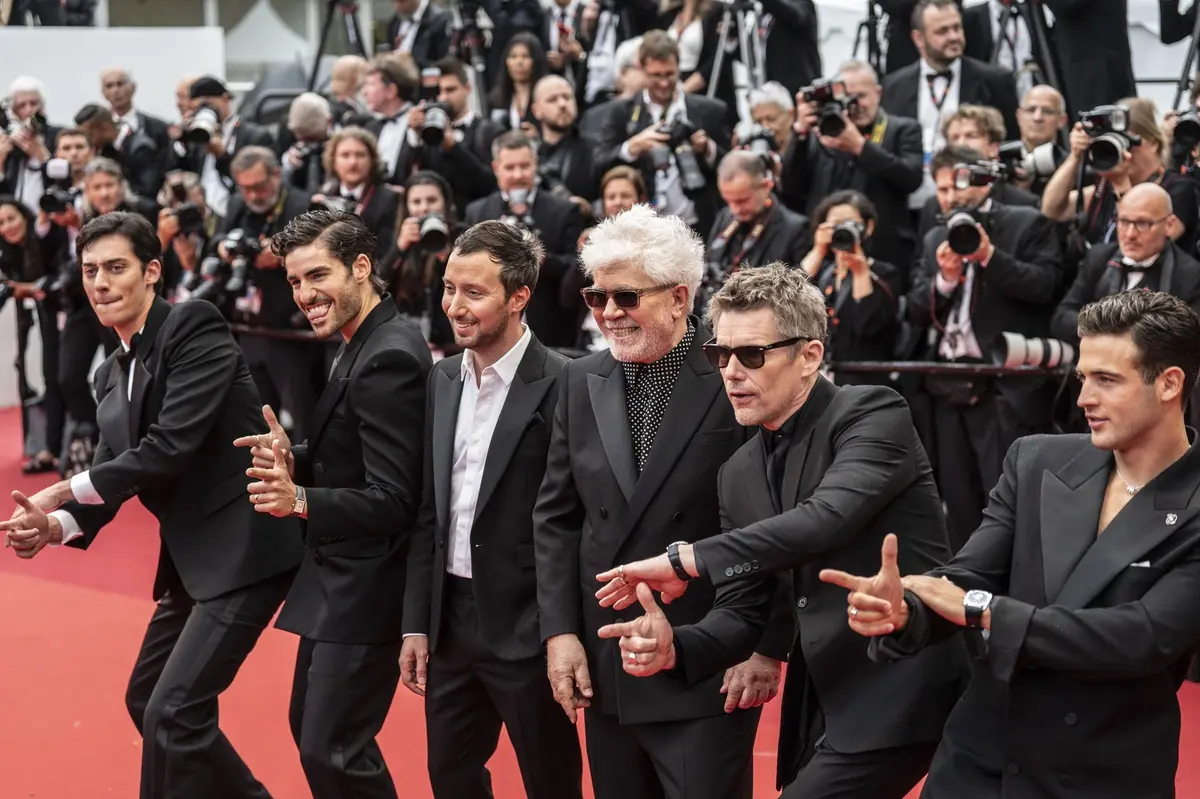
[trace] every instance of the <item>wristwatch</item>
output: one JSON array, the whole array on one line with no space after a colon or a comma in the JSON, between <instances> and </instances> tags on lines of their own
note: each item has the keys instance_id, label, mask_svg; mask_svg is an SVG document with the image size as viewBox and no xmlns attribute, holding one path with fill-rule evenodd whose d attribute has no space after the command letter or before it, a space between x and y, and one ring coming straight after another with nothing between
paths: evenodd
<instances>
[{"instance_id":1,"label":"wristwatch","mask_svg":"<svg viewBox=\"0 0 1200 799\"><path fill-rule=\"evenodd\" d=\"M968 628L978 629L982 628L982 619L984 612L988 610L993 598L991 593L980 590L970 590L965 594L963 602L965 614L965 621Z\"/></svg>"},{"instance_id":2,"label":"wristwatch","mask_svg":"<svg viewBox=\"0 0 1200 799\"><path fill-rule=\"evenodd\" d=\"M694 579L686 570L683 565L679 552L679 546L689 543L685 541L677 541L668 545L667 550L667 555L671 566L678 577L686 583Z\"/></svg>"},{"instance_id":3,"label":"wristwatch","mask_svg":"<svg viewBox=\"0 0 1200 799\"><path fill-rule=\"evenodd\" d=\"M291 511L291 515L296 516L303 516L306 512L307 505L306 498L306 493L304 488L300 486L296 486L296 496L293 502Z\"/></svg>"}]
</instances>

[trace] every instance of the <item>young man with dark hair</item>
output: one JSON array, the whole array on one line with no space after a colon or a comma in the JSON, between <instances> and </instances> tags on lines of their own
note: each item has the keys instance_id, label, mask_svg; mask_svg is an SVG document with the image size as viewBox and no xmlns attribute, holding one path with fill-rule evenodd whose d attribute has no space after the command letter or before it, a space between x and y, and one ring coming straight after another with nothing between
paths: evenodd
<instances>
[{"instance_id":1,"label":"young man with dark hair","mask_svg":"<svg viewBox=\"0 0 1200 799\"><path fill-rule=\"evenodd\" d=\"M869 651L876 660L901 659L960 632L978 648L971 683L949 718L922 795L925 799L1019 797L1113 799L1174 796L1180 732L1179 690L1191 653L1200 642L1200 450L1182 415L1200 369L1200 317L1182 300L1165 293L1138 289L1108 296L1082 309L1078 318L1080 398L1091 435L1034 436L1018 440L1010 449L981 526L948 565L923 575L900 576L891 535L883 545L883 567L873 578L826 571L820 579L849 589L849 624L857 633L873 637Z\"/></svg>"},{"instance_id":2,"label":"young man with dark hair","mask_svg":"<svg viewBox=\"0 0 1200 799\"><path fill-rule=\"evenodd\" d=\"M171 305L154 293L161 274L160 245L154 227L140 215L116 212L93 219L81 229L76 243L85 291L102 324L115 330L123 346L96 371L99 437L92 468L28 497L12 492L21 509L0 527L18 556L30 559L49 543L87 548L125 502L135 496L160 520L161 546L153 593L157 604L130 679L125 703L143 739L141 799L187 799L211 796L262 799L269 796L218 728L217 697L228 687L289 588L302 552L296 524L253 514L239 499L245 490L248 458L231 443L255 430L261 403L240 350L217 308L203 301Z\"/></svg>"},{"instance_id":3,"label":"young man with dark hair","mask_svg":"<svg viewBox=\"0 0 1200 799\"><path fill-rule=\"evenodd\" d=\"M425 698L429 772L434 795L440 799L489 799L491 782L486 765L494 753L502 723L509 731L529 799L580 798L582 765L577 733L555 702L546 673L537 608L532 511L546 465L550 425L566 358L547 349L522 321L545 253L534 234L506 222L485 220L461 235L446 264L442 305L453 326L455 341L465 352L439 362L430 375L427 407L425 492L410 561L401 664L404 686Z\"/></svg>"},{"instance_id":4,"label":"young man with dark hair","mask_svg":"<svg viewBox=\"0 0 1200 799\"><path fill-rule=\"evenodd\" d=\"M291 728L314 799L339 799L346 796L396 798L396 791L375 738L386 717L398 683L406 556L420 501L426 379L431 365L429 349L416 326L399 316L372 267L376 241L358 215L321 210L302 214L272 239L272 251L283 260L296 303L320 338L340 334L343 341L316 409L308 439L294 448L269 406L262 409L268 433L241 437L234 444L252 448L254 465L248 496L256 512L303 519L302 540L307 551L276 626L301 636L289 714Z\"/></svg>"}]
</instances>

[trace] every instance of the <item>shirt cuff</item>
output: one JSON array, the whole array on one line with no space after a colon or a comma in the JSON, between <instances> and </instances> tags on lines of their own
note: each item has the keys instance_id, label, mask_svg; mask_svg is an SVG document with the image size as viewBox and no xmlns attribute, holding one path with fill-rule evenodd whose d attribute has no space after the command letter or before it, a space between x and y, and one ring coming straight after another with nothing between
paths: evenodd
<instances>
[{"instance_id":1,"label":"shirt cuff","mask_svg":"<svg viewBox=\"0 0 1200 799\"><path fill-rule=\"evenodd\" d=\"M633 163L637 160L632 156L628 140L622 146L619 152L619 156L621 160L627 163Z\"/></svg>"},{"instance_id":2,"label":"shirt cuff","mask_svg":"<svg viewBox=\"0 0 1200 799\"><path fill-rule=\"evenodd\" d=\"M951 296L959 284L945 279L940 271L935 277L936 288L939 294L943 296Z\"/></svg>"},{"instance_id":3,"label":"shirt cuff","mask_svg":"<svg viewBox=\"0 0 1200 799\"><path fill-rule=\"evenodd\" d=\"M60 545L66 545L71 541L82 536L83 532L76 519L69 512L62 510L55 510L50 513L49 516L58 520L62 529L62 540Z\"/></svg>"},{"instance_id":4,"label":"shirt cuff","mask_svg":"<svg viewBox=\"0 0 1200 799\"><path fill-rule=\"evenodd\" d=\"M429 637L424 633L404 633L401 637L405 639L411 637Z\"/></svg>"},{"instance_id":5,"label":"shirt cuff","mask_svg":"<svg viewBox=\"0 0 1200 799\"><path fill-rule=\"evenodd\" d=\"M95 489L90 479L90 470L86 470L71 477L70 482L71 491L76 501L85 505L101 505L105 502Z\"/></svg>"}]
</instances>

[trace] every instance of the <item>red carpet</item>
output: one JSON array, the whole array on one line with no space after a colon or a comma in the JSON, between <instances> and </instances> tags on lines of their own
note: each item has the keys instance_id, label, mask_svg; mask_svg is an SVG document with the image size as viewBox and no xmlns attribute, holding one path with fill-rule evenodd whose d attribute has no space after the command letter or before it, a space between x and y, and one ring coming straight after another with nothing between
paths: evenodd
<instances>
[{"instance_id":1,"label":"red carpet","mask_svg":"<svg viewBox=\"0 0 1200 799\"><path fill-rule=\"evenodd\" d=\"M124 684L153 606L149 597L158 546L153 518L136 503L129 504L89 551L47 551L28 563L0 550L0 761L0 799L132 799L136 798L140 741L123 707ZM222 726L249 764L277 799L305 799L309 796L287 727L287 701L297 639L290 635L269 629L221 704ZM426 775L423 714L420 700L400 688L380 741L403 798L426 799L431 796ZM13 487L32 490L47 483L47 479L20 476L19 421L15 411L0 411L0 497ZM772 787L779 704L776 700L764 712L756 754L756 797L777 797ZM492 766L497 799L515 799L524 796L512 751L504 740ZM1200 748L1200 686L1186 685L1181 695L1184 708L1183 753ZM1200 762L1185 756L1178 777L1180 797L1200 797Z\"/></svg>"}]
</instances>

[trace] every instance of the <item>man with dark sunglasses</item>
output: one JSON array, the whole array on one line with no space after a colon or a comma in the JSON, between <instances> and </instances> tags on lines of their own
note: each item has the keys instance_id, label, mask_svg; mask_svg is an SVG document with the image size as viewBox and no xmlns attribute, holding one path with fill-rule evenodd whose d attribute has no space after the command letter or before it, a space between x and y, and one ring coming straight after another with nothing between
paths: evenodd
<instances>
[{"instance_id":1,"label":"man with dark sunglasses","mask_svg":"<svg viewBox=\"0 0 1200 799\"><path fill-rule=\"evenodd\" d=\"M665 794L700 799L750 799L753 751L761 705L775 695L792 630L783 602L773 637L759 634L738 662L687 683L670 674L644 681L623 673L617 643L598 639L596 629L621 620L615 611L599 608L592 594L601 587L595 576L621 563L662 553L672 541L718 536L722 528L715 489L719 467L746 441L715 370L701 349L711 335L690 312L705 269L703 243L680 217L659 215L643 204L597 225L580 257L593 285L582 294L611 349L568 363L561 377L544 476L533 515L538 601L549 676L555 696L573 722L580 707L587 707L587 752L596 799L661 799ZM759 608L758 583L742 583L719 591L707 585L667 609L674 624L698 623L717 603L752 614Z\"/></svg>"},{"instance_id":2,"label":"man with dark sunglasses","mask_svg":"<svg viewBox=\"0 0 1200 799\"><path fill-rule=\"evenodd\" d=\"M773 575L789 573L794 594L795 640L791 647L777 761L777 781L785 799L901 799L925 774L965 675L965 652L956 641L923 651L922 660L882 666L869 659L861 641L846 626L845 593L818 580L818 571L833 564L860 564L872 569L886 534L897 534L900 569L907 574L950 558L948 539L933 475L903 399L890 388L869 386L838 387L820 376L827 326L824 296L800 271L778 264L737 273L714 295L708 310L716 336L703 350L720 373L738 422L761 430L730 459L717 478L724 534L691 544L672 544L666 553L601 573L600 605L619 611L639 602L647 613L635 621L614 623L599 630L601 639L619 639L624 674L693 685L745 658L759 642L775 595ZM660 591L668 612L700 587L718 589L718 606L698 624L680 625L656 605L651 589ZM741 589L736 602L724 601L733 586Z\"/></svg>"}]
</instances>

